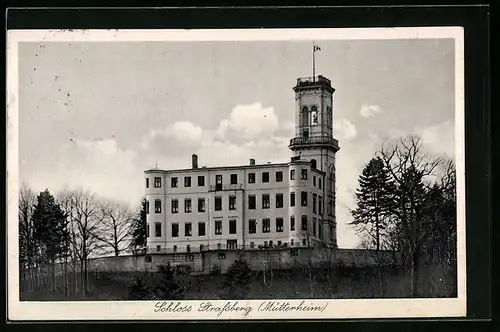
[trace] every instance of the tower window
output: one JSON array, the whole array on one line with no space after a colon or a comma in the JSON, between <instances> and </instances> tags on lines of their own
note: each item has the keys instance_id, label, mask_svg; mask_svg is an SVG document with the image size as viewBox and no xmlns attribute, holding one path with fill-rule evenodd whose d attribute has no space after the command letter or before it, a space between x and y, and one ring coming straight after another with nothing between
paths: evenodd
<instances>
[{"instance_id":1,"label":"tower window","mask_svg":"<svg viewBox=\"0 0 500 332\"><path fill-rule=\"evenodd\" d=\"M304 128L302 132L302 136L305 138L308 138L309 136L309 129L305 128Z\"/></svg>"},{"instance_id":2,"label":"tower window","mask_svg":"<svg viewBox=\"0 0 500 332\"><path fill-rule=\"evenodd\" d=\"M309 112L308 107L304 106L301 111L301 125L304 126L308 126L309 124Z\"/></svg>"},{"instance_id":3,"label":"tower window","mask_svg":"<svg viewBox=\"0 0 500 332\"><path fill-rule=\"evenodd\" d=\"M314 125L318 125L318 113L317 108L316 106L312 106L311 109L311 125L316 126Z\"/></svg>"},{"instance_id":4,"label":"tower window","mask_svg":"<svg viewBox=\"0 0 500 332\"><path fill-rule=\"evenodd\" d=\"M295 178L295 170L291 169L293 170L290 170L290 180L294 180Z\"/></svg>"},{"instance_id":5,"label":"tower window","mask_svg":"<svg viewBox=\"0 0 500 332\"><path fill-rule=\"evenodd\" d=\"M311 168L313 169L317 169L317 161L314 159L312 159L311 162Z\"/></svg>"},{"instance_id":6,"label":"tower window","mask_svg":"<svg viewBox=\"0 0 500 332\"><path fill-rule=\"evenodd\" d=\"M303 180L307 180L308 178L308 174L307 169L301 169L301 179Z\"/></svg>"},{"instance_id":7,"label":"tower window","mask_svg":"<svg viewBox=\"0 0 500 332\"><path fill-rule=\"evenodd\" d=\"M149 178L146 178L146 188L149 188Z\"/></svg>"},{"instance_id":8,"label":"tower window","mask_svg":"<svg viewBox=\"0 0 500 332\"><path fill-rule=\"evenodd\" d=\"M149 209L150 211L149 206L149 202L147 199L145 202L145 206L146 214L149 214Z\"/></svg>"},{"instance_id":9,"label":"tower window","mask_svg":"<svg viewBox=\"0 0 500 332\"><path fill-rule=\"evenodd\" d=\"M161 177L155 177L154 180L154 187L157 188L161 188Z\"/></svg>"}]
</instances>

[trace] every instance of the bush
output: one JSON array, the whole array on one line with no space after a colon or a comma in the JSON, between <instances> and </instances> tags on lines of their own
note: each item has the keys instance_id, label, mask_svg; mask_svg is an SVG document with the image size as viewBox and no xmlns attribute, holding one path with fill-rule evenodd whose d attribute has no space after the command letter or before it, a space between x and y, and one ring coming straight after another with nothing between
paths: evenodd
<instances>
[{"instance_id":1,"label":"bush","mask_svg":"<svg viewBox=\"0 0 500 332\"><path fill-rule=\"evenodd\" d=\"M178 300L184 298L184 293L188 288L179 281L176 277L176 270L169 265L163 266L159 266L158 271L156 275L155 281L152 287L157 299L166 300Z\"/></svg>"},{"instance_id":2,"label":"bush","mask_svg":"<svg viewBox=\"0 0 500 332\"><path fill-rule=\"evenodd\" d=\"M246 261L240 259L233 262L233 263L229 268L225 276L224 283L225 291L225 295L227 299L245 299L248 293L249 287L251 282L252 272L250 267Z\"/></svg>"}]
</instances>

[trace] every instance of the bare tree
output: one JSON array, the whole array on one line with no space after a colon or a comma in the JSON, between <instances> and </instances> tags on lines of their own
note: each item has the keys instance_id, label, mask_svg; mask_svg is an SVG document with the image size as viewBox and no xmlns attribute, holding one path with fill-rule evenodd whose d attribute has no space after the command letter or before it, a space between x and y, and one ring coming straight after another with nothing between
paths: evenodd
<instances>
[{"instance_id":1,"label":"bare tree","mask_svg":"<svg viewBox=\"0 0 500 332\"><path fill-rule=\"evenodd\" d=\"M105 247L109 247L115 256L119 256L124 251L128 249L129 247L134 219L134 215L128 206L122 203L117 203L110 201L108 201L100 206L101 214L103 218L102 223L98 229L98 231L94 233L94 236L102 242Z\"/></svg>"},{"instance_id":2,"label":"bare tree","mask_svg":"<svg viewBox=\"0 0 500 332\"><path fill-rule=\"evenodd\" d=\"M20 188L19 197L19 258L21 277L28 285L29 291L34 291L35 285L35 279L36 275L35 271L37 260L37 244L35 236L35 229L32 218L34 207L36 203L36 195L32 189L26 183L22 183Z\"/></svg>"},{"instance_id":3,"label":"bare tree","mask_svg":"<svg viewBox=\"0 0 500 332\"><path fill-rule=\"evenodd\" d=\"M425 180L436 175L435 174L437 167L443 164L443 158L439 157L433 157L424 152L420 136L412 135L387 144L383 144L382 149L378 153L385 165L395 183L395 193L392 206L390 209L391 213L395 215L400 223L403 235L408 244L410 269L411 273L410 291L413 296L417 296L418 292L417 288L418 282L418 268L421 257L421 247L425 237L424 225L426 208L429 202L430 196L425 194Z\"/></svg>"},{"instance_id":4,"label":"bare tree","mask_svg":"<svg viewBox=\"0 0 500 332\"><path fill-rule=\"evenodd\" d=\"M94 194L90 192L80 189L73 191L67 191L64 196L65 204L62 205L70 219L70 227L71 249L74 263L79 267L80 281L80 288L85 295L88 290L88 277L87 272L88 258L100 248L99 240L95 235L104 220L104 216L102 212L102 200Z\"/></svg>"}]
</instances>

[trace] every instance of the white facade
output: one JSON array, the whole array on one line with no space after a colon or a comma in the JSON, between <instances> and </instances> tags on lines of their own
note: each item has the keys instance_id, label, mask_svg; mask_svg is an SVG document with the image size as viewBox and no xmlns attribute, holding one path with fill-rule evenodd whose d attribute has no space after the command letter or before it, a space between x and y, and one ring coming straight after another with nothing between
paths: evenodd
<instances>
[{"instance_id":1,"label":"white facade","mask_svg":"<svg viewBox=\"0 0 500 332\"><path fill-rule=\"evenodd\" d=\"M336 246L335 197L335 154L338 150L338 142L333 139L332 96L334 90L326 78L320 76L313 79L298 79L296 88L296 137L291 140L290 147L294 155L289 163L256 165L252 159L249 166L198 168L198 157L193 154L192 169L164 170L155 169L145 171L146 183L146 199L148 203L147 223L148 229L147 246L149 252L192 252L215 249L257 249L263 246L307 246L321 243Z\"/></svg>"}]
</instances>

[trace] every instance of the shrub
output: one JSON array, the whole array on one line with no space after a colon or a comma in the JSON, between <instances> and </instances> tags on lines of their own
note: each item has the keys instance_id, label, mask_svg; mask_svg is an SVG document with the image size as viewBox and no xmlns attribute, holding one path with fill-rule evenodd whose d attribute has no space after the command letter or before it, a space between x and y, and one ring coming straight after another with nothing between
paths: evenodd
<instances>
[{"instance_id":1,"label":"shrub","mask_svg":"<svg viewBox=\"0 0 500 332\"><path fill-rule=\"evenodd\" d=\"M225 295L228 299L241 299L246 298L248 293L252 275L251 269L247 262L240 259L233 262L233 264L229 267L224 279Z\"/></svg>"}]
</instances>

